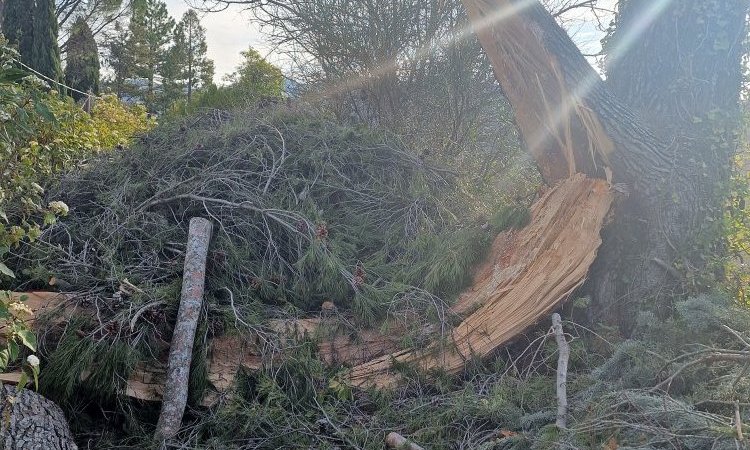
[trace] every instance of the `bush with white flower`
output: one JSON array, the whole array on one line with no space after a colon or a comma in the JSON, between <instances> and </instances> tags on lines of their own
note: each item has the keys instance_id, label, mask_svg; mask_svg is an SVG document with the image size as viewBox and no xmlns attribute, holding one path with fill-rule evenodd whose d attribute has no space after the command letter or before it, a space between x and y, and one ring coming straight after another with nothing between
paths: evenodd
<instances>
[{"instance_id":1,"label":"bush with white flower","mask_svg":"<svg viewBox=\"0 0 750 450\"><path fill-rule=\"evenodd\" d=\"M8 291L0 291L0 336L2 344L0 348L0 372L4 372L18 360L24 348L35 353L37 346L37 338L28 325L33 313L32 309L25 303L28 299L27 295L14 296ZM37 386L40 367L40 359L32 353L21 363L22 374L18 383L18 387L25 387L30 380L34 380L34 385Z\"/></svg>"},{"instance_id":2,"label":"bush with white flower","mask_svg":"<svg viewBox=\"0 0 750 450\"><path fill-rule=\"evenodd\" d=\"M128 107L113 96L106 96L97 100L91 113L85 111L70 98L53 91L42 81L17 65L18 54L0 34L0 162L0 256L0 288L6 287L15 276L7 257L13 247L24 241L34 241L40 236L42 227L53 224L58 217L67 215L68 207L64 202L52 201L45 206L43 200L46 185L57 176L97 153L128 144L136 134L150 129L156 124L141 106Z\"/></svg>"}]
</instances>

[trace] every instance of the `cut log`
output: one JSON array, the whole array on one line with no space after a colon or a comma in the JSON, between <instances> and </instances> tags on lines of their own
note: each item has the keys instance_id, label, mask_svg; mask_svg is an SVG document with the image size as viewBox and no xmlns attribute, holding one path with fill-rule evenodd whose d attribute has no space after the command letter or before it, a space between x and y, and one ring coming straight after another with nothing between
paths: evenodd
<instances>
[{"instance_id":1,"label":"cut log","mask_svg":"<svg viewBox=\"0 0 750 450\"><path fill-rule=\"evenodd\" d=\"M25 389L19 391L13 386L3 385L0 401L0 440L3 444L3 449L10 450L76 450L77 448L62 410L54 403L35 392Z\"/></svg>"},{"instance_id":2,"label":"cut log","mask_svg":"<svg viewBox=\"0 0 750 450\"><path fill-rule=\"evenodd\" d=\"M155 434L155 441L160 442L175 435L179 429L187 402L189 376L195 335L203 301L205 281L206 262L212 227L211 222L204 218L194 218L190 221L180 304L170 348L168 366L161 411Z\"/></svg>"},{"instance_id":3,"label":"cut log","mask_svg":"<svg viewBox=\"0 0 750 450\"><path fill-rule=\"evenodd\" d=\"M453 330L449 344L435 343L425 350L416 349L389 354L354 367L348 375L348 380L353 386L368 387L392 387L400 378L392 369L394 362L412 364L425 372L436 367L448 373L459 373L469 359L487 357L527 328L548 315L550 311L582 284L589 268L595 258L601 239L599 234L611 205L613 196L606 181L586 178L581 173L558 184L532 206L532 222L522 230L503 233L497 239L487 264L479 270L479 277L457 304L456 310L463 311L479 308Z\"/></svg>"},{"instance_id":4,"label":"cut log","mask_svg":"<svg viewBox=\"0 0 750 450\"><path fill-rule=\"evenodd\" d=\"M390 432L387 436L385 441L388 448L400 450L425 450L424 448L408 440L399 434L395 432Z\"/></svg>"}]
</instances>

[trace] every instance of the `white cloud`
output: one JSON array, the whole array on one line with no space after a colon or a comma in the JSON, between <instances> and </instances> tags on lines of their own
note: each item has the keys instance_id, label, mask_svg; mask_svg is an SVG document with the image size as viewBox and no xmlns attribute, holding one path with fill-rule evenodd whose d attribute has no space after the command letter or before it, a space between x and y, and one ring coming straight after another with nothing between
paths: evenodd
<instances>
[{"instance_id":1,"label":"white cloud","mask_svg":"<svg viewBox=\"0 0 750 450\"><path fill-rule=\"evenodd\" d=\"M240 52L251 46L265 55L269 52L269 48L262 35L257 24L251 21L252 15L238 5L234 5L221 12L205 13L199 12L202 24L206 29L208 52L208 57L214 61L216 70L214 79L217 83L221 82L223 76L233 72L240 60ZM189 8L185 0L166 0L169 12L177 22Z\"/></svg>"}]
</instances>

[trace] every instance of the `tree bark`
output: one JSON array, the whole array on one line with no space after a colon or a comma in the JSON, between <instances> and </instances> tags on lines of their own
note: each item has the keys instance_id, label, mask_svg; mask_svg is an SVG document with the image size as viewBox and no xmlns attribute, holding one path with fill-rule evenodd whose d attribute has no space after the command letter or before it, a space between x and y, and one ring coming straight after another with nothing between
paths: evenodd
<instances>
[{"instance_id":1,"label":"tree bark","mask_svg":"<svg viewBox=\"0 0 750 450\"><path fill-rule=\"evenodd\" d=\"M194 340L203 300L207 254L212 228L211 222L204 218L193 218L190 222L180 304L170 349L165 387L163 396L161 413L157 425L155 436L157 442L173 437L179 429L187 402L188 394L189 370L191 365Z\"/></svg>"},{"instance_id":2,"label":"tree bark","mask_svg":"<svg viewBox=\"0 0 750 450\"><path fill-rule=\"evenodd\" d=\"M632 306L645 297L670 292L685 280L674 278L675 266L700 267L700 255L695 255L696 241L702 237L706 221L715 220L716 213L707 206L716 199L718 179L706 176L707 158L694 159L695 136L675 133L679 127L665 128L648 116L640 116L632 108L638 104L635 94L629 103L619 99L588 63L565 32L538 2L526 0L463 0L472 24L493 66L496 76L513 108L519 129L545 180L550 184L577 172L610 180L623 195L615 205L615 219L603 234L604 241L586 289L591 292L598 315L628 327L634 317ZM732 6L743 19L729 21L727 36L737 38L744 33L744 21L747 5L737 0L684 0L671 3L696 7L709 2L715 10ZM700 98L721 94L721 98L739 100L739 87L736 77L717 75L709 83L726 83L732 87L710 90ZM644 72L624 77L643 87L622 87L614 90L642 92L642 101L650 97L650 77ZM645 39L644 44L653 47L652 54L666 59L678 57L664 53L663 41L674 42L679 36L665 34ZM741 67L733 53L721 63L739 72ZM639 14L624 32L637 32L644 14ZM659 71L654 57L639 66ZM701 48L692 48L696 62L701 58ZM661 23L662 16L649 17L652 24ZM732 134L728 132L723 136L732 148ZM637 54L623 51L623 55L638 59ZM710 166L727 165L724 158ZM718 32L705 39L719 40ZM643 102L644 109L653 110L652 106ZM657 125L656 132L644 123ZM717 16L709 20L723 20Z\"/></svg>"},{"instance_id":3,"label":"tree bark","mask_svg":"<svg viewBox=\"0 0 750 450\"><path fill-rule=\"evenodd\" d=\"M567 426L568 402L567 397L567 374L570 349L563 330L561 316L557 313L552 314L552 327L558 347L559 354L556 375L556 390L558 405L556 419L556 425L558 429L565 429Z\"/></svg>"},{"instance_id":4,"label":"tree bark","mask_svg":"<svg viewBox=\"0 0 750 450\"><path fill-rule=\"evenodd\" d=\"M51 401L32 391L25 389L18 391L14 386L2 385L2 399L0 399L0 439L3 443L3 450L78 450L70 431L66 419L61 409Z\"/></svg>"}]
</instances>

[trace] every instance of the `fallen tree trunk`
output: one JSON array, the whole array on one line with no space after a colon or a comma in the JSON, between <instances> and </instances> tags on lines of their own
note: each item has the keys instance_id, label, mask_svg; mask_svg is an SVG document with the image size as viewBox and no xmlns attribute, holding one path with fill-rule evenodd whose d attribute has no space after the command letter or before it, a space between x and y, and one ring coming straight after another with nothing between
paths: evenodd
<instances>
[{"instance_id":1,"label":"fallen tree trunk","mask_svg":"<svg viewBox=\"0 0 750 450\"><path fill-rule=\"evenodd\" d=\"M398 333L385 334L375 330L358 330L354 339L350 329L341 327L341 321L335 316L285 320L273 320L268 325L268 332L274 334L273 338L282 342L290 339L309 338L318 341L318 356L327 364L357 365L398 349L400 340ZM213 405L220 395L227 393L233 388L236 375L242 370L257 371L271 358L258 343L262 339L250 332L244 335L225 335L211 338L208 343L207 378L213 387L213 391L205 393L202 403L205 407ZM92 316L96 313L87 308L75 308L74 295L39 291L35 292L13 292L10 297L14 301L22 301L34 313L26 321L32 329L40 324L62 324L74 316ZM138 363L130 374L127 383L125 393L128 397L146 401L161 401L164 394L167 360L160 363ZM0 373L0 381L14 385L18 382L22 372Z\"/></svg>"},{"instance_id":2,"label":"fallen tree trunk","mask_svg":"<svg viewBox=\"0 0 750 450\"><path fill-rule=\"evenodd\" d=\"M351 364L355 366L350 373L350 383L360 386L392 386L399 379L391 370L392 360L414 363L425 370L437 367L450 373L460 372L469 358L487 356L544 317L582 283L601 243L599 233L607 215L614 195L606 181L589 179L580 173L547 191L532 207L532 222L524 229L502 233L496 238L488 259L477 270L472 287L461 295L452 312L467 318L452 331L450 343L435 343L426 350L394 352L398 347L398 337L365 330L357 341L352 341L345 333L336 334L333 319L323 318L272 322L271 327L281 339L306 336L319 338L320 357L329 364ZM258 370L263 364L263 352L252 341L251 337L224 336L212 340L209 347L208 377L219 394L230 389L240 369ZM144 400L161 400L165 384L164 367L139 365L128 380L127 395ZM210 393L204 398L204 404L211 405L218 397ZM55 306L59 300L49 302Z\"/></svg>"},{"instance_id":3,"label":"fallen tree trunk","mask_svg":"<svg viewBox=\"0 0 750 450\"><path fill-rule=\"evenodd\" d=\"M599 234L612 202L613 194L604 180L589 179L579 174L552 187L533 207L531 223L522 230L503 233L497 239L488 263L479 271L479 278L471 289L461 297L455 309L462 311L479 308L453 330L447 343L434 343L425 350L415 349L389 354L354 367L348 375L349 382L356 386L391 387L399 381L399 375L392 370L394 361L401 364L413 364L423 371L437 368L448 373L460 372L471 358L485 358L542 318L582 284L601 242Z\"/></svg>"},{"instance_id":4,"label":"fallen tree trunk","mask_svg":"<svg viewBox=\"0 0 750 450\"><path fill-rule=\"evenodd\" d=\"M155 434L155 441L160 442L175 435L179 429L187 402L190 369L195 335L203 301L205 280L206 262L212 227L211 222L204 218L194 218L190 220L181 297L177 320L171 342L162 407Z\"/></svg>"}]
</instances>

